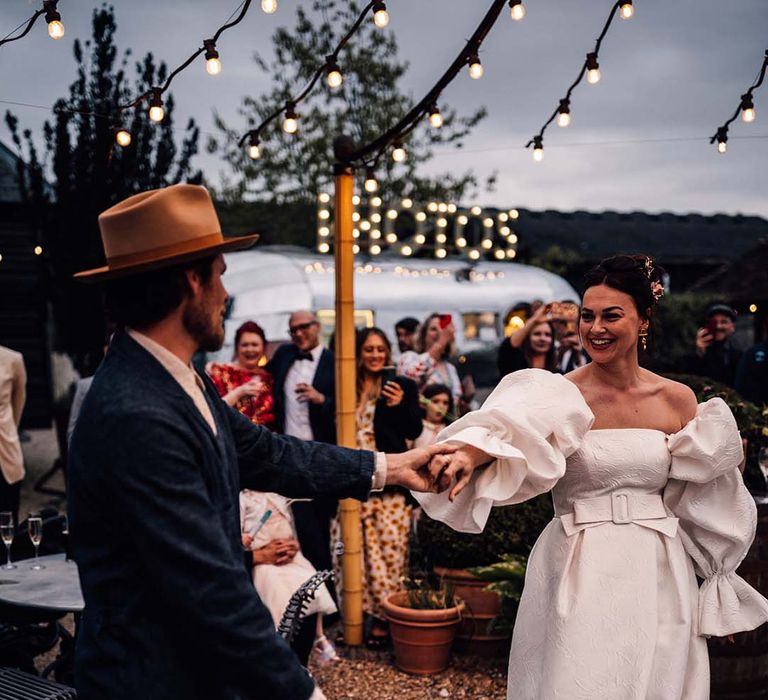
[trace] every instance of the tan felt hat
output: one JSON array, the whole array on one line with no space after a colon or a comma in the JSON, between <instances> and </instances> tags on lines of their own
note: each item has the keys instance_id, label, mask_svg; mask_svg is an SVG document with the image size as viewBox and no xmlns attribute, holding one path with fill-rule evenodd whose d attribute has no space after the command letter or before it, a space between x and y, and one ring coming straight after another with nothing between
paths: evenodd
<instances>
[{"instance_id":1,"label":"tan felt hat","mask_svg":"<svg viewBox=\"0 0 768 700\"><path fill-rule=\"evenodd\" d=\"M252 245L259 238L257 234L224 239L210 195L203 186L178 184L164 188L148 191L131 196L100 214L99 224L107 265L76 273L73 277L85 281L101 281L166 267L220 253L243 249Z\"/></svg>"}]
</instances>

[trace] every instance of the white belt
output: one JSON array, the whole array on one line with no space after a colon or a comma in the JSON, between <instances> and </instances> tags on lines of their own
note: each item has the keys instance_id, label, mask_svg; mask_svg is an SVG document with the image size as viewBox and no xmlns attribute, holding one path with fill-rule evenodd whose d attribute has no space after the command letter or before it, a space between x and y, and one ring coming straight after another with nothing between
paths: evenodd
<instances>
[{"instance_id":1,"label":"white belt","mask_svg":"<svg viewBox=\"0 0 768 700\"><path fill-rule=\"evenodd\" d=\"M667 514L661 495L655 494L640 494L623 491L616 491L603 496L573 501L573 513L566 513L558 516L568 537L585 529L610 523L617 525L636 524L659 532L669 537L675 537L677 530L678 519Z\"/></svg>"}]
</instances>

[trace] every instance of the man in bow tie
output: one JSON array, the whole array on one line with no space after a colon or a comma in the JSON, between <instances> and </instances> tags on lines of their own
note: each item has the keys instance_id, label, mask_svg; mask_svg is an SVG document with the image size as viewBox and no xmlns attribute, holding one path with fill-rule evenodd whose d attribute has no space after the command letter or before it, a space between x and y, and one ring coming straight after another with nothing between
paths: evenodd
<instances>
[{"instance_id":1,"label":"man in bow tie","mask_svg":"<svg viewBox=\"0 0 768 700\"><path fill-rule=\"evenodd\" d=\"M289 318L288 329L292 341L278 348L266 368L274 377L275 425L277 432L302 439L336 444L335 417L335 375L334 354L320 343L320 325L316 316L308 310L294 311ZM337 500L330 497L321 497L309 502L297 502L292 505L297 534L302 552L318 570L332 568L330 538L330 521L336 514Z\"/></svg>"}]
</instances>

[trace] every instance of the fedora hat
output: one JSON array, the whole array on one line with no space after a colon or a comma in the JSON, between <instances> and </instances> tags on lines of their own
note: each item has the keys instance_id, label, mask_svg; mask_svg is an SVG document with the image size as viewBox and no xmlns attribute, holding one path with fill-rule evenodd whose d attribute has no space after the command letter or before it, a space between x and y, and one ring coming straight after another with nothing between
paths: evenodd
<instances>
[{"instance_id":1,"label":"fedora hat","mask_svg":"<svg viewBox=\"0 0 768 700\"><path fill-rule=\"evenodd\" d=\"M107 265L79 272L73 276L82 281L101 281L166 267L220 253L243 249L252 245L258 239L258 235L224 238L210 195L204 186L177 184L161 189L151 190L131 196L100 214L98 219Z\"/></svg>"}]
</instances>

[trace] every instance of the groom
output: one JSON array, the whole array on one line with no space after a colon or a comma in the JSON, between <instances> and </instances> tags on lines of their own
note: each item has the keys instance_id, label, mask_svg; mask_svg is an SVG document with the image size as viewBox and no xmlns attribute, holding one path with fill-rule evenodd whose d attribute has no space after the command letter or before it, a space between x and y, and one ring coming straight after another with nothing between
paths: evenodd
<instances>
[{"instance_id":1,"label":"groom","mask_svg":"<svg viewBox=\"0 0 768 700\"><path fill-rule=\"evenodd\" d=\"M71 441L69 476L70 531L85 604L77 642L75 678L80 700L240 699L305 700L323 697L286 643L276 635L272 620L243 568L238 506L240 488L278 492L290 497L311 497L321 494L362 499L388 484L429 491L433 484L424 465L439 448L392 455L352 450L280 436L252 423L220 400L211 382L192 368L191 359L197 350L212 351L221 347L227 293L220 278L226 269L222 253L252 245L256 236L224 239L210 198L204 187L177 185L132 196L101 214L99 224L108 265L75 275L82 280L103 281L107 309L118 329L86 397Z\"/></svg>"}]
</instances>

